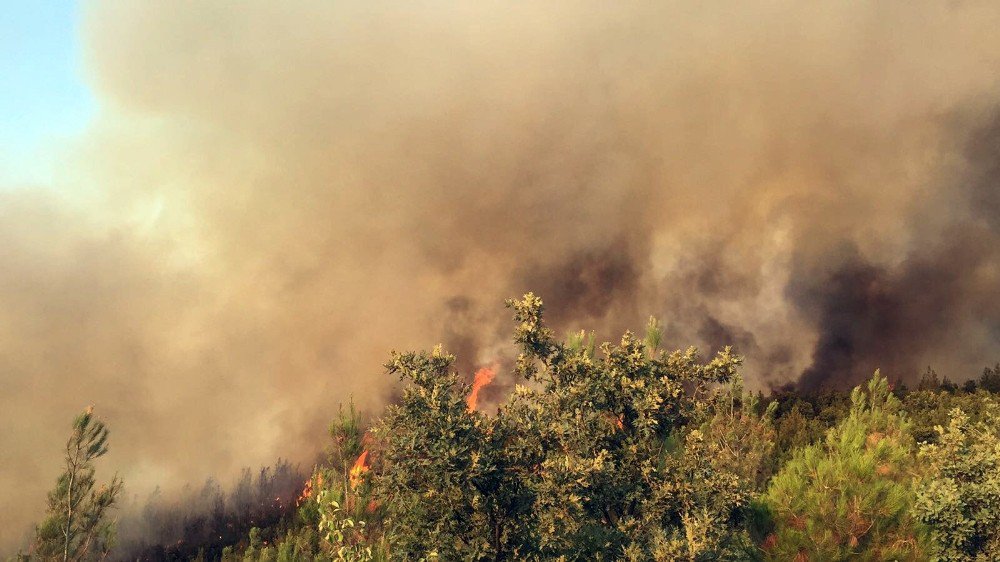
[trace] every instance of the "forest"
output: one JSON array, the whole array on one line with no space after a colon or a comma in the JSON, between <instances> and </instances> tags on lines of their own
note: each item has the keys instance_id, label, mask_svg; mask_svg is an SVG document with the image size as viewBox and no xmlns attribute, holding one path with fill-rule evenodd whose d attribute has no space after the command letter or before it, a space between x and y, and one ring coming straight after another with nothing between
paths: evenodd
<instances>
[{"instance_id":1,"label":"forest","mask_svg":"<svg viewBox=\"0 0 1000 562\"><path fill-rule=\"evenodd\" d=\"M89 408L75 420L66 447L65 471L48 497L48 513L17 560L379 561L384 560L586 560L981 561L1000 559L1000 363L958 385L929 368L923 374L889 378L877 371L853 389L796 390L793 385L767 394L746 391L740 373L742 359L728 347L706 359L696 349L664 350L662 326L652 317L643 332L626 332L617 343L597 343L593 334L578 332L561 339L544 323L542 300L531 293L506 302L514 317L514 387L496 406L485 407L479 392L493 381L498 366L483 366L471 381L454 369L455 358L439 346L428 352L393 352L384 369L402 382L401 392L379 416L363 415L348 403L333 418L323 460L306 469L283 461L255 472L247 469L231 490L212 481L172 498L151 497L137 517L118 518L124 484L116 477L100 484L94 462L109 451L109 430Z\"/></svg>"}]
</instances>

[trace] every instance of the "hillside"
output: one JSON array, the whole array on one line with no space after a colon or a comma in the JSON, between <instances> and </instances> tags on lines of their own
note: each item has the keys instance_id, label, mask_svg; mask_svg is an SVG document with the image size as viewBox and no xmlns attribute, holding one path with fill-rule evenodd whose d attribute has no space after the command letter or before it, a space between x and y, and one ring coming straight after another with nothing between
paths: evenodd
<instances>
[{"instance_id":1,"label":"hillside","mask_svg":"<svg viewBox=\"0 0 1000 562\"><path fill-rule=\"evenodd\" d=\"M64 542L75 559L273 561L310 560L889 560L985 560L1000 556L1000 399L1000 364L958 386L929 369L910 387L878 374L852 390L745 392L739 372L742 359L727 349L704 359L693 349L664 351L661 326L652 319L641 337L627 331L618 343L597 344L582 331L562 341L544 324L542 300L530 294L507 303L514 313L514 341L519 353L512 369L517 384L495 403L484 404L481 393L495 380L498 364L481 368L470 383L452 369L455 358L444 351L393 353L385 371L404 382L403 394L377 418L366 422L353 407L342 408L331 426L326 458L307 473L283 461L254 475L247 469L233 490L223 491L215 482L176 498L151 497L139 518L122 519L120 542L107 508L114 508L118 485L94 487L93 471L83 460L78 463L91 484L72 524L60 499L74 489L73 478L61 479L50 501L50 513L24 559L61 559ZM107 451L108 432L90 410L76 421L73 442L100 443L87 449L95 459ZM58 529L74 532L68 543Z\"/></svg>"}]
</instances>

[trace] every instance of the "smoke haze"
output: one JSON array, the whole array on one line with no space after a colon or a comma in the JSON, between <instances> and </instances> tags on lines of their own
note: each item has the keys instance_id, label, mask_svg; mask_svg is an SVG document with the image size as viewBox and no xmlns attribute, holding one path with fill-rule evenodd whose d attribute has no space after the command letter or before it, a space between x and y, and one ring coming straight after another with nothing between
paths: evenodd
<instances>
[{"instance_id":1,"label":"smoke haze","mask_svg":"<svg viewBox=\"0 0 1000 562\"><path fill-rule=\"evenodd\" d=\"M734 345L747 356L745 375L754 389L796 382L804 388L852 385L879 367L892 378L912 378L928 364L956 380L973 376L1000 354L1000 6L993 2L672 4L587 3L175 2L88 2L82 27L88 77L102 108L86 133L59 148L61 171L54 186L5 186L0 192L0 453L0 544L10 544L41 514L72 416L91 402L113 430L105 470L119 469L133 494L270 462L278 456L311 460L337 404L352 397L363 410L379 409L394 386L380 368L390 349L427 348L444 341L466 373L510 352L504 298L532 290L546 301L549 319L559 331L593 329L605 340L658 315L669 347Z\"/></svg>"}]
</instances>

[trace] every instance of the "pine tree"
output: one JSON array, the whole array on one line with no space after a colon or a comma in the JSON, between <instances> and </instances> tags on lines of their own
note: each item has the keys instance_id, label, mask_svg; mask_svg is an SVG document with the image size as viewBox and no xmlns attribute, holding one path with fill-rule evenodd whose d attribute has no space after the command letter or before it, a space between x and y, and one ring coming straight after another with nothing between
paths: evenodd
<instances>
[{"instance_id":1,"label":"pine tree","mask_svg":"<svg viewBox=\"0 0 1000 562\"><path fill-rule=\"evenodd\" d=\"M909 432L909 423L900 409L900 401L891 393L887 380L877 372L865 388L857 387L852 392L850 413L839 425L829 431L824 442L811 445L799 450L774 478L764 499L773 519L774 529L762 544L765 555L774 560L818 561L863 560L875 561L924 559L925 540L910 512L916 497L912 489L914 444Z\"/></svg>"},{"instance_id":2,"label":"pine tree","mask_svg":"<svg viewBox=\"0 0 1000 562\"><path fill-rule=\"evenodd\" d=\"M979 380L979 387L991 393L1000 393L1000 363L997 363L993 368L987 367L984 370Z\"/></svg>"},{"instance_id":3,"label":"pine tree","mask_svg":"<svg viewBox=\"0 0 1000 562\"><path fill-rule=\"evenodd\" d=\"M941 381L936 371L929 366L928 365L926 372L922 375L917 387L917 390L937 391L941 388Z\"/></svg>"},{"instance_id":4,"label":"pine tree","mask_svg":"<svg viewBox=\"0 0 1000 562\"><path fill-rule=\"evenodd\" d=\"M49 494L47 516L37 529L32 555L43 560L82 561L102 559L106 557L114 541L115 522L107 520L108 512L115 504L124 483L115 475L110 483L96 488L94 461L108 452L108 430L103 422L93 416L93 407L89 407L74 420L72 433L66 445L65 454L65 470L58 479L55 489Z\"/></svg>"}]
</instances>

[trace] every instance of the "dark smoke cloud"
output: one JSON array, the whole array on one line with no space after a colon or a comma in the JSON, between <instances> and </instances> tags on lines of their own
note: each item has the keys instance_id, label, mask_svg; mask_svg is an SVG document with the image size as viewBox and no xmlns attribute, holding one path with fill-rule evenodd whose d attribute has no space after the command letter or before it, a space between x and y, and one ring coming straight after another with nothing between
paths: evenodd
<instances>
[{"instance_id":1,"label":"dark smoke cloud","mask_svg":"<svg viewBox=\"0 0 1000 562\"><path fill-rule=\"evenodd\" d=\"M556 330L594 329L602 339L660 316L670 347L734 345L748 355L745 374L755 389L799 380L807 387L844 386L879 366L899 378L931 365L957 381L999 356L996 108L1000 100L1000 7L991 2L850 5L782 2L727 7L692 4L273 2L88 2L82 30L89 77L102 109L89 130L63 150L62 172L49 190L6 185L0 193L0 387L3 391L0 479L0 542L11 542L39 513L58 468L59 449L72 414L93 402L113 429L106 469L120 469L133 492L192 481L285 457L309 462L338 403L353 397L361 408L377 412L394 386L379 368L390 350L450 344L463 372L511 354L503 299L531 289L545 298Z\"/></svg>"},{"instance_id":2,"label":"dark smoke cloud","mask_svg":"<svg viewBox=\"0 0 1000 562\"><path fill-rule=\"evenodd\" d=\"M516 282L512 290L518 294L531 291L544 296L549 311L548 320L556 325L563 326L578 324L582 327L607 319L621 322L633 320L636 312L634 308L648 265L648 248L638 248L627 240L610 240L586 249L573 252L568 255L553 255L537 263L526 264L521 270L513 272Z\"/></svg>"},{"instance_id":3,"label":"dark smoke cloud","mask_svg":"<svg viewBox=\"0 0 1000 562\"><path fill-rule=\"evenodd\" d=\"M698 333L699 339L705 343L705 353L714 353L720 351L728 346L732 348L733 352L746 356L760 356L760 350L756 343L753 333L736 326L723 323L713 316L707 314Z\"/></svg>"},{"instance_id":4,"label":"dark smoke cloud","mask_svg":"<svg viewBox=\"0 0 1000 562\"><path fill-rule=\"evenodd\" d=\"M962 153L966 173L944 181L955 182L946 191L947 205L928 210L937 216L914 222L911 247L897 263L879 265L862 256L854 243L846 243L842 248L811 257L811 264L794 269L788 289L789 298L808 318L815 318L819 333L811 363L798 380L800 388L843 387L856 383L859 375L880 368L899 378L912 378L925 363L945 364L954 371L946 373L952 380L970 376L989 353L996 353L1000 309L994 296L1000 275L1000 227L993 204L1000 189L1000 111L972 131Z\"/></svg>"}]
</instances>

